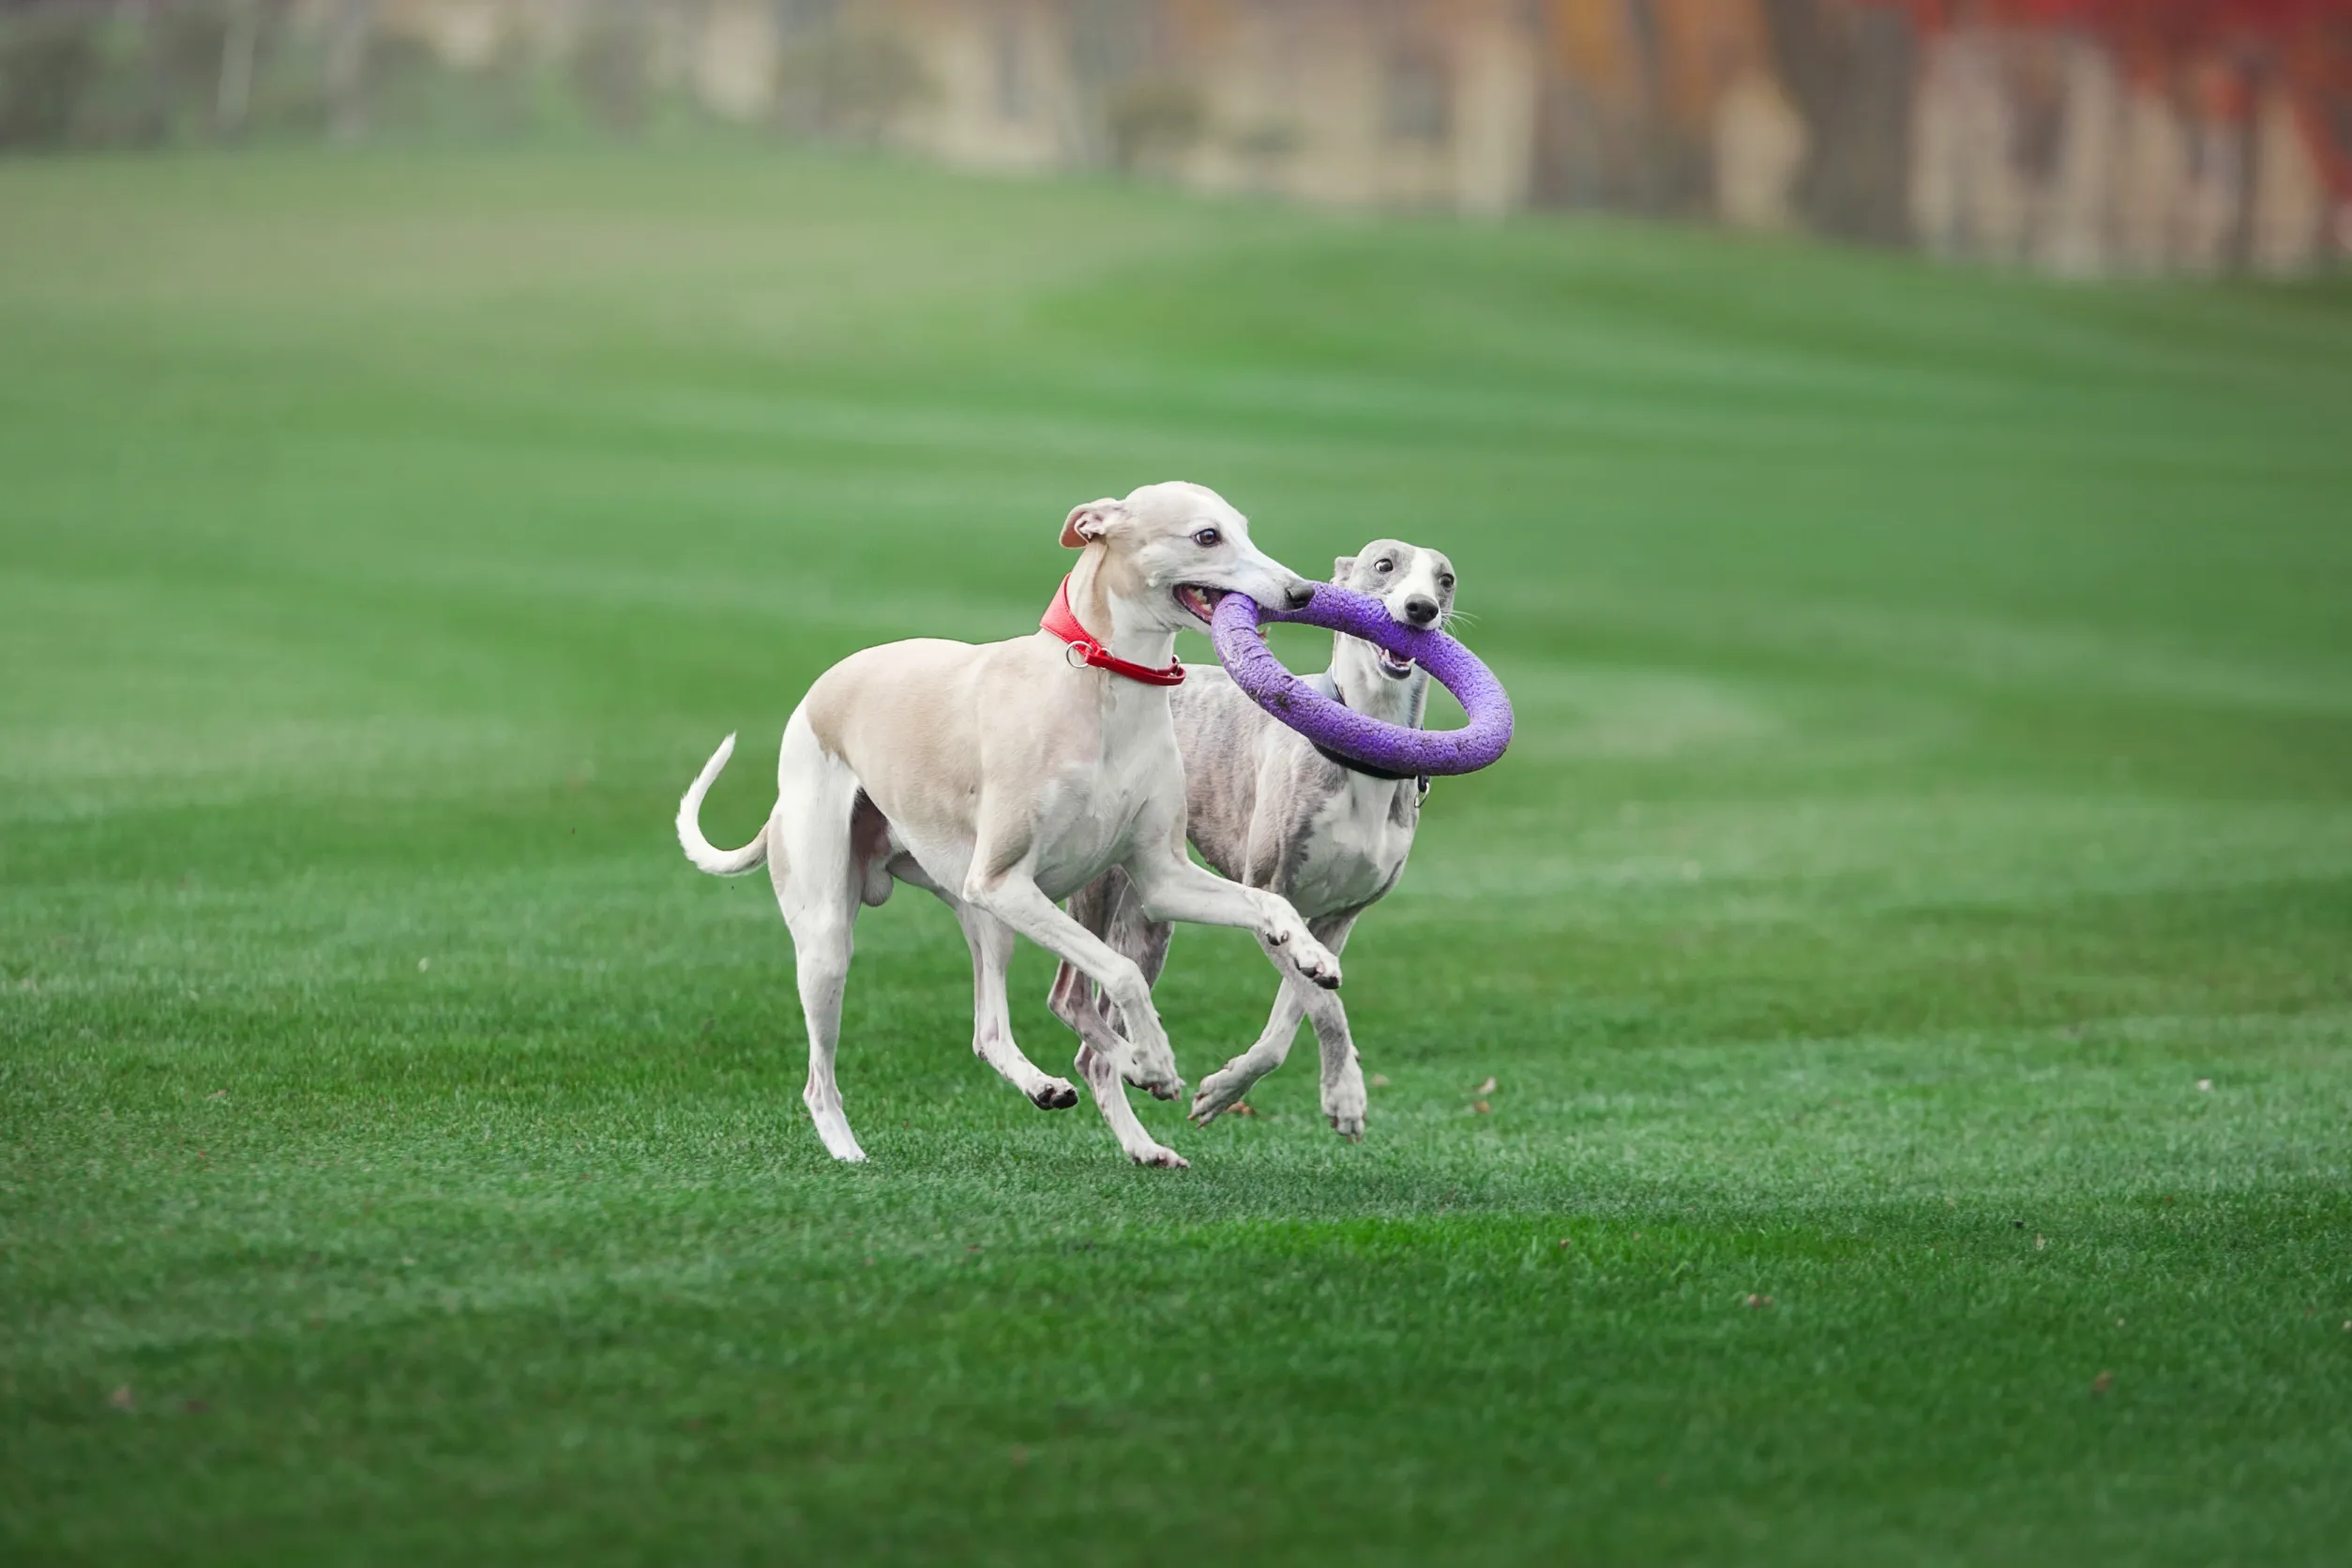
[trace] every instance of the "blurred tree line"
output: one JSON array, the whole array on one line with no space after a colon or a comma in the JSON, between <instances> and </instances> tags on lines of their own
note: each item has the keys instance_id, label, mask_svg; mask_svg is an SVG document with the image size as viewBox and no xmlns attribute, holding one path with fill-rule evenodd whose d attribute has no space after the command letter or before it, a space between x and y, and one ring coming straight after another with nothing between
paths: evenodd
<instances>
[{"instance_id":1,"label":"blurred tree line","mask_svg":"<svg viewBox=\"0 0 2352 1568\"><path fill-rule=\"evenodd\" d=\"M1609 209L1814 233L2088 275L2111 271L2304 270L2352 251L2352 0L0 0L0 150L384 136L465 140L577 130L626 136L699 121L903 149L1002 169L1106 168L1313 202L1499 214L1532 206Z\"/></svg>"},{"instance_id":2,"label":"blurred tree line","mask_svg":"<svg viewBox=\"0 0 2352 1568\"><path fill-rule=\"evenodd\" d=\"M500 138L581 126L626 133L644 128L659 98L647 75L646 8L636 0L597 7L552 51L519 38L501 38L478 57L454 59L427 34L385 25L387 8L370 0L0 0L0 149L142 146L261 140L357 139L370 135ZM691 97L679 94L676 110L692 113Z\"/></svg>"}]
</instances>

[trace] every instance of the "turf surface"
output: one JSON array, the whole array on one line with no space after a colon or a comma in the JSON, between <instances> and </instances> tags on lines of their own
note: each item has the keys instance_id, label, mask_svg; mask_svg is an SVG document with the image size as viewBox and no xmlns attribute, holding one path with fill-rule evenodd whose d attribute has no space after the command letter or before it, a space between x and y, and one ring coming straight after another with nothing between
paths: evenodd
<instances>
[{"instance_id":1,"label":"turf surface","mask_svg":"<svg viewBox=\"0 0 2352 1568\"><path fill-rule=\"evenodd\" d=\"M2055 287L1870 257L1592 224L1376 222L799 158L585 154L26 162L0 167L0 1538L10 1561L1501 1560L2324 1562L2352 1532L2352 298L2341 288ZM964 950L944 912L908 891L861 925L841 1074L869 1167L833 1167L806 1122L788 942L763 887L693 876L669 837L674 797L722 732L746 732L707 819L723 842L757 822L783 716L827 661L892 636L1022 632L1064 565L1054 535L1070 504L1167 475L1215 484L1302 569L1385 533L1447 548L1521 728L1502 766L1437 788L1409 879L1348 951L1349 998L1375 1089L1370 1138L1344 1147L1317 1117L1311 1047L1213 1129L1141 1105L1191 1172L1129 1169L1090 1108L1043 1115L971 1059ZM1195 1080L1255 1034L1272 979L1244 941L1186 929L1162 993L1183 1066ZM1015 1026L1041 1063L1067 1060L1024 949Z\"/></svg>"}]
</instances>

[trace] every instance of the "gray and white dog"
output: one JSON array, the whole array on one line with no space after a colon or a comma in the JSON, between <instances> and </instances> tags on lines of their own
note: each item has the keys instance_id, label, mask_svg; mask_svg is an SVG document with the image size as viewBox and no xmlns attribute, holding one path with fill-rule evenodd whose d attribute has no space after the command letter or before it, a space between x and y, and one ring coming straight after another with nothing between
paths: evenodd
<instances>
[{"instance_id":1,"label":"gray and white dog","mask_svg":"<svg viewBox=\"0 0 2352 1568\"><path fill-rule=\"evenodd\" d=\"M1193 665L1171 703L1185 777L1189 840L1210 866L1231 881L1274 892L1294 906L1313 935L1335 956L1343 951L1356 918L1395 886L1411 850L1427 780L1381 776L1342 762L1262 710L1217 666ZM1367 1093L1344 1007L1336 992L1287 977L1258 1042L1202 1082L1189 1113L1202 1126L1243 1099L1252 1085L1285 1061L1302 1018L1311 1020L1321 1050L1321 1107L1334 1130L1352 1140L1364 1132ZM1396 622L1418 627L1443 626L1452 616L1456 578L1448 556L1401 541L1380 538L1334 562L1334 583L1380 597ZM1308 683L1352 709L1417 729L1424 721L1429 676L1416 665L1357 638L1334 634L1332 666ZM1155 981L1166 960L1172 927L1149 917L1125 872L1112 868L1073 896L1068 912ZM1084 974L1065 961L1053 985L1049 1005L1094 1050L1120 1056L1121 1014Z\"/></svg>"}]
</instances>

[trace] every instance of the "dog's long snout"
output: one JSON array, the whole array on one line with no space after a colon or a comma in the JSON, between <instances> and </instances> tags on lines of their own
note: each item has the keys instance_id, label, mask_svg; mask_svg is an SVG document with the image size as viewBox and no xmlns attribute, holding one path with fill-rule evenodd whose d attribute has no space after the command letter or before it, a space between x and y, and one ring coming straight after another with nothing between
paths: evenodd
<instances>
[{"instance_id":1,"label":"dog's long snout","mask_svg":"<svg viewBox=\"0 0 2352 1568\"><path fill-rule=\"evenodd\" d=\"M1415 626L1426 627L1436 621L1440 612L1440 607L1435 600L1425 596L1416 595L1408 599L1404 608L1406 616Z\"/></svg>"}]
</instances>

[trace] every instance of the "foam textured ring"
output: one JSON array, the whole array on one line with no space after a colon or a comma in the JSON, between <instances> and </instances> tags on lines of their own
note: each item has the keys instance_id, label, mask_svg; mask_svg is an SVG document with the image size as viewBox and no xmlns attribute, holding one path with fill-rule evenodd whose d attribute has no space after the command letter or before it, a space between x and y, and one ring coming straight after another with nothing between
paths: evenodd
<instances>
[{"instance_id":1,"label":"foam textured ring","mask_svg":"<svg viewBox=\"0 0 2352 1568\"><path fill-rule=\"evenodd\" d=\"M1326 749L1391 775L1440 776L1466 774L1488 766L1501 756L1513 736L1514 715L1506 691L1489 670L1465 645L1440 630L1400 625L1380 599L1332 584L1318 584L1310 603L1296 611L1266 611L1244 593L1229 593L1215 606L1211 636L1220 661L1238 686L1280 721ZM1460 701L1469 719L1461 729L1427 731L1378 720L1323 696L1286 670L1267 645L1259 629L1262 621L1302 623L1354 636L1416 661Z\"/></svg>"}]
</instances>

